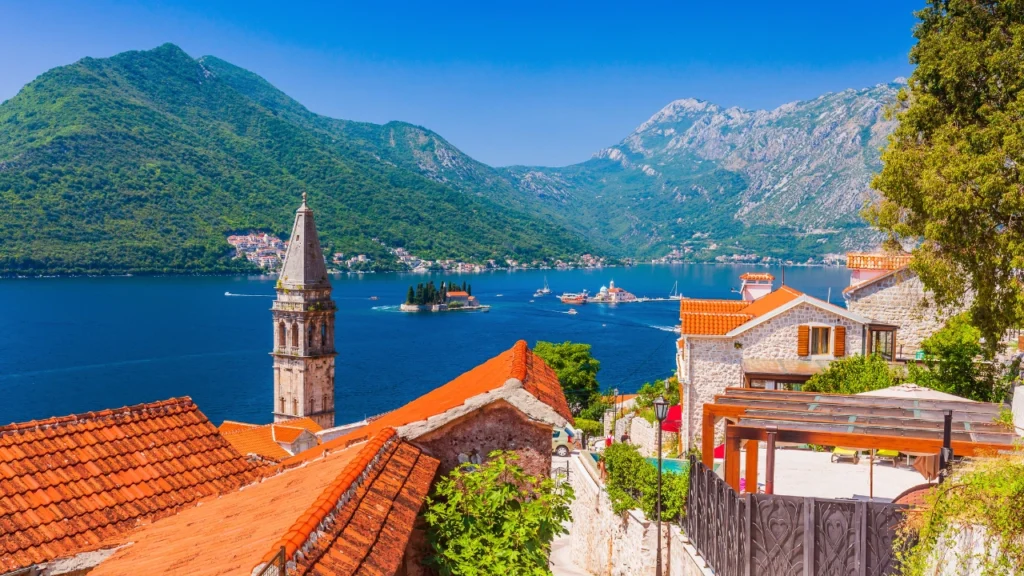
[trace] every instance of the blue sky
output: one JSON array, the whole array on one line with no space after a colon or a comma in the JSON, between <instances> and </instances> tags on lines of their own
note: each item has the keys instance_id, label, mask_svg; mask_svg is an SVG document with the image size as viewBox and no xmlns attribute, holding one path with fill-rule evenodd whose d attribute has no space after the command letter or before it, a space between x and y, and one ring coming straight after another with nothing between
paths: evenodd
<instances>
[{"instance_id":1,"label":"blue sky","mask_svg":"<svg viewBox=\"0 0 1024 576\"><path fill-rule=\"evenodd\" d=\"M102 57L173 41L193 56L214 55L258 73L315 112L340 118L378 122L402 120L432 128L471 156L490 164L564 165L585 160L595 151L618 142L658 109L676 98L696 97L727 106L765 109L828 92L877 84L912 72L906 56L912 44L913 13L924 0L768 2L522 2L333 2L322 6L294 1L221 3L182 0L141 3L95 0L88 2L0 1L0 100L6 100L43 71L87 56Z\"/></svg>"}]
</instances>

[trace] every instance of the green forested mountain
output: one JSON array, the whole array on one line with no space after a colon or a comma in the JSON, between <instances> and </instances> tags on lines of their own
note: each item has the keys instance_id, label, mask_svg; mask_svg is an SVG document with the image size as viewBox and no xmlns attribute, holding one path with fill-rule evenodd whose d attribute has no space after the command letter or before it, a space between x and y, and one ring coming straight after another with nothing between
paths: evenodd
<instances>
[{"instance_id":1,"label":"green forested mountain","mask_svg":"<svg viewBox=\"0 0 1024 576\"><path fill-rule=\"evenodd\" d=\"M226 271L245 264L230 261L226 233L257 228L285 235L302 191L308 191L326 251L359 252L386 257L378 239L390 246L403 246L422 257L479 260L509 256L525 259L568 256L591 250L580 235L524 211L525 202L436 177L406 145L409 135L428 131L399 122L382 126L331 119L313 114L257 76L213 57L194 59L170 44L148 51L124 53L108 59L87 59L45 73L0 107L0 273L89 273ZM512 186L502 178L493 188Z\"/></svg>"}]
</instances>

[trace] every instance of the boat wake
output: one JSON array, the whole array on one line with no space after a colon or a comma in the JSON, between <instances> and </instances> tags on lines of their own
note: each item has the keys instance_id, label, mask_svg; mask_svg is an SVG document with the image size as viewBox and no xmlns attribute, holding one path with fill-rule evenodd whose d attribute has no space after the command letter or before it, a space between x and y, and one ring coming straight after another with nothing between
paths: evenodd
<instances>
[{"instance_id":1,"label":"boat wake","mask_svg":"<svg viewBox=\"0 0 1024 576\"><path fill-rule=\"evenodd\" d=\"M679 326L665 326L649 324L648 327L667 332L680 333L681 331Z\"/></svg>"},{"instance_id":2,"label":"boat wake","mask_svg":"<svg viewBox=\"0 0 1024 576\"><path fill-rule=\"evenodd\" d=\"M396 305L381 305L379 306L375 306L371 307L372 310L379 311L395 312L400 311L400 306Z\"/></svg>"},{"instance_id":3,"label":"boat wake","mask_svg":"<svg viewBox=\"0 0 1024 576\"><path fill-rule=\"evenodd\" d=\"M229 292L225 292L225 297L269 297L273 298L275 295L261 294L238 294Z\"/></svg>"}]
</instances>

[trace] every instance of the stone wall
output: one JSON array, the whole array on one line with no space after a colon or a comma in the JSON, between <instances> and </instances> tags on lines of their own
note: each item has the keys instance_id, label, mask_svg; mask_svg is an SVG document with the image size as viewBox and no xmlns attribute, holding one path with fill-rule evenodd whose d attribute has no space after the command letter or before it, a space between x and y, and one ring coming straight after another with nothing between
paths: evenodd
<instances>
[{"instance_id":1,"label":"stone wall","mask_svg":"<svg viewBox=\"0 0 1024 576\"><path fill-rule=\"evenodd\" d=\"M922 341L935 332L942 328L948 316L940 313L927 295L922 282L916 274L908 270L901 270L873 283L850 291L844 294L849 310L882 323L895 324L898 328L896 338L896 352L905 356L912 356L919 348Z\"/></svg>"},{"instance_id":2,"label":"stone wall","mask_svg":"<svg viewBox=\"0 0 1024 576\"><path fill-rule=\"evenodd\" d=\"M721 393L728 387L744 386L742 363L743 358L758 359L812 359L797 355L797 339L798 325L817 324L835 327L841 325L846 328L846 355L859 354L863 351L864 337L862 325L829 311L804 303L752 328L732 339L688 336L689 354L680 382L684 382L683 421L683 446L690 446L700 430L703 404L714 401L714 396Z\"/></svg>"},{"instance_id":3,"label":"stone wall","mask_svg":"<svg viewBox=\"0 0 1024 576\"><path fill-rule=\"evenodd\" d=\"M439 474L445 474L458 466L460 453L469 458L476 454L483 460L493 450L511 450L519 455L518 464L531 475L546 476L550 474L552 461L551 426L530 420L514 407L503 401L490 404L425 435L415 438L412 442L427 454L440 460Z\"/></svg>"},{"instance_id":4,"label":"stone wall","mask_svg":"<svg viewBox=\"0 0 1024 576\"><path fill-rule=\"evenodd\" d=\"M576 497L571 506L572 522L569 535L572 561L578 568L595 576L654 576L656 572L656 555L657 525L646 519L641 511L633 510L620 515L613 514L611 503L594 467L588 463L589 455L574 455L570 461L570 480ZM662 548L663 576L712 576L701 560L695 557L696 552L685 544L686 539L678 527L670 523L662 523Z\"/></svg>"},{"instance_id":5,"label":"stone wall","mask_svg":"<svg viewBox=\"0 0 1024 576\"><path fill-rule=\"evenodd\" d=\"M657 427L641 417L635 417L631 419L630 428L630 442L636 446L641 454L646 457L657 457ZM678 442L678 437L677 433L662 432L662 451L663 457L671 449L677 446Z\"/></svg>"},{"instance_id":6,"label":"stone wall","mask_svg":"<svg viewBox=\"0 0 1024 576\"><path fill-rule=\"evenodd\" d=\"M653 576L655 572L655 526L646 520L640 511L629 511L620 516L613 513L607 493L595 478L593 470L582 463L580 455L571 457L570 482L576 494L571 507L573 521L570 531L572 560L576 566L596 576Z\"/></svg>"}]
</instances>

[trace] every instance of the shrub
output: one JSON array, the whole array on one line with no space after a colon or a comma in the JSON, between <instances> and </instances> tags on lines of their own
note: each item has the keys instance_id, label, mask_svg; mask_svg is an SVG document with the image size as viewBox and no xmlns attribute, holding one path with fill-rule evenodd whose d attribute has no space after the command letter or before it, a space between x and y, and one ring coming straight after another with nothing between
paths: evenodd
<instances>
[{"instance_id":1,"label":"shrub","mask_svg":"<svg viewBox=\"0 0 1024 576\"><path fill-rule=\"evenodd\" d=\"M602 435L603 431L603 424L599 421L582 418L575 418L575 428L583 432L591 437L597 437Z\"/></svg>"},{"instance_id":2,"label":"shrub","mask_svg":"<svg viewBox=\"0 0 1024 576\"><path fill-rule=\"evenodd\" d=\"M640 508L647 517L652 519L656 517L657 495L657 468L639 453L635 446L624 443L616 443L606 449L603 455L607 477L607 488L614 512L619 514L633 508ZM689 482L689 470L681 474L662 472L662 519L666 521L675 521L684 517L686 494Z\"/></svg>"},{"instance_id":3,"label":"shrub","mask_svg":"<svg viewBox=\"0 0 1024 576\"><path fill-rule=\"evenodd\" d=\"M807 391L842 394L855 394L889 387L898 383L897 375L886 360L878 355L873 354L867 356L855 355L836 360L830 363L827 369L813 376L803 385L802 390Z\"/></svg>"},{"instance_id":4,"label":"shrub","mask_svg":"<svg viewBox=\"0 0 1024 576\"><path fill-rule=\"evenodd\" d=\"M511 452L498 451L490 454L490 460L481 466L464 464L439 481L432 496L427 499L427 509L424 517L433 554L429 560L443 576L534 576L550 574L548 563L551 542L557 535L566 533L563 523L571 518L569 505L575 496L569 483L557 483L549 477L540 478L528 475L513 462L519 457Z\"/></svg>"},{"instance_id":5,"label":"shrub","mask_svg":"<svg viewBox=\"0 0 1024 576\"><path fill-rule=\"evenodd\" d=\"M660 395L667 401L670 406L675 405L680 403L680 389L677 377L673 376L664 380L657 380L653 383L645 383L638 391L638 396L635 402L636 407L641 409L652 407L655 399Z\"/></svg>"},{"instance_id":6,"label":"shrub","mask_svg":"<svg viewBox=\"0 0 1024 576\"><path fill-rule=\"evenodd\" d=\"M977 361L983 350L980 330L972 325L968 315L964 313L950 318L943 328L922 342L921 348L925 354L924 365L912 364L909 368L909 378L919 385L982 402L1002 402L1010 391L1009 381L1000 378L994 365L983 364Z\"/></svg>"},{"instance_id":7,"label":"shrub","mask_svg":"<svg viewBox=\"0 0 1024 576\"><path fill-rule=\"evenodd\" d=\"M599 386L596 376L600 368L600 362L593 358L590 344L575 343L567 341L559 344L538 340L532 351L555 371L573 416L578 415L593 402L599 391Z\"/></svg>"},{"instance_id":8,"label":"shrub","mask_svg":"<svg viewBox=\"0 0 1024 576\"><path fill-rule=\"evenodd\" d=\"M935 487L926 497L926 504L918 509L917 513L908 515L904 527L904 539L915 534L914 545L900 554L903 573L912 576L932 574L936 553L948 542L953 541L968 528L981 543L972 550L959 549L955 559L963 565L951 568L950 573L968 573L968 563L975 563L971 573L990 575L1016 575L1024 564L1024 456L1016 454L979 460L955 470L946 482Z\"/></svg>"}]
</instances>

